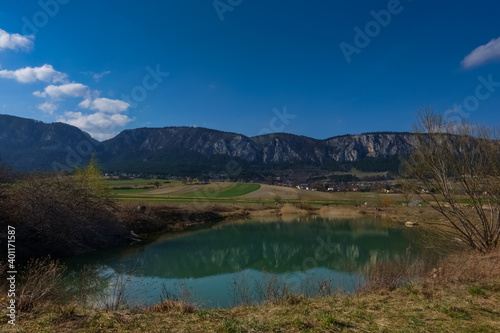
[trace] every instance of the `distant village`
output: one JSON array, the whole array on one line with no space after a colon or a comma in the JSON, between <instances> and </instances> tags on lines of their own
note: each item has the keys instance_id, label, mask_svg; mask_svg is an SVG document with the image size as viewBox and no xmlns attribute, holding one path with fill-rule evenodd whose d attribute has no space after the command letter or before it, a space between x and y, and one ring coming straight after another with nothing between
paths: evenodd
<instances>
[{"instance_id":1,"label":"distant village","mask_svg":"<svg viewBox=\"0 0 500 333\"><path fill-rule=\"evenodd\" d=\"M268 177L264 180L246 179L231 179L225 174L221 174L215 177L206 179L193 177L185 177L158 175L148 175L133 173L117 172L115 173L104 173L104 179L111 180L130 180L139 178L143 179L160 180L171 180L182 181L185 185L196 184L201 184L215 182L223 182L230 181L239 182L258 183L283 187L294 187L300 190L309 191L334 192L373 192L390 193L397 192L397 186L395 181L384 177L370 181L362 180L362 181L351 175L344 176L333 180L315 180L311 182L302 182L287 180L280 176Z\"/></svg>"}]
</instances>

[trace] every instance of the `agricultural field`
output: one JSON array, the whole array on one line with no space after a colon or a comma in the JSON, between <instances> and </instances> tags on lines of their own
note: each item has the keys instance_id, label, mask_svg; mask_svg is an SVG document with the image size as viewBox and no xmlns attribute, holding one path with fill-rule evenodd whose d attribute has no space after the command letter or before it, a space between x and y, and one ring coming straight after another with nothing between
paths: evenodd
<instances>
[{"instance_id":1,"label":"agricultural field","mask_svg":"<svg viewBox=\"0 0 500 333\"><path fill-rule=\"evenodd\" d=\"M113 181L107 182L118 199L129 201L135 199L139 200L164 201L188 201L191 199L229 199L246 195L260 189L261 184L249 183L217 182L206 184L185 184L179 181L150 180L134 179L135 180Z\"/></svg>"},{"instance_id":2,"label":"agricultural field","mask_svg":"<svg viewBox=\"0 0 500 333\"><path fill-rule=\"evenodd\" d=\"M383 202L388 202L399 205L402 201L402 197L398 194L390 194L370 192L325 192L301 190L294 188L252 183L216 182L205 184L185 184L180 181L148 180L135 179L128 181L107 181L117 199L122 201L184 203L197 202L201 201L216 203L265 203L269 204L280 203L290 203L307 202L314 205L364 206L366 202L369 206L379 205Z\"/></svg>"}]
</instances>

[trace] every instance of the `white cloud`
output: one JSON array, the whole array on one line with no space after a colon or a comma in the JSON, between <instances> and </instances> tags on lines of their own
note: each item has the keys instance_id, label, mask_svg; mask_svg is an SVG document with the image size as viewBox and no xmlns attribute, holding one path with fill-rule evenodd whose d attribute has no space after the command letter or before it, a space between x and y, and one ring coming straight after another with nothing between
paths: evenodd
<instances>
[{"instance_id":1,"label":"white cloud","mask_svg":"<svg viewBox=\"0 0 500 333\"><path fill-rule=\"evenodd\" d=\"M468 55L464 59L461 63L464 68L470 68L479 66L493 60L500 59L500 37L496 39L492 39L489 43L480 46L475 49Z\"/></svg>"},{"instance_id":2,"label":"white cloud","mask_svg":"<svg viewBox=\"0 0 500 333\"><path fill-rule=\"evenodd\" d=\"M4 30L0 28L0 52L6 49L17 50L29 50L33 47L34 43L33 44L34 36L25 36L18 34L10 34Z\"/></svg>"},{"instance_id":3,"label":"white cloud","mask_svg":"<svg viewBox=\"0 0 500 333\"><path fill-rule=\"evenodd\" d=\"M86 72L80 72L83 74L91 76L96 82L98 82L105 76L110 74L112 72L108 70L100 73L92 72L94 71Z\"/></svg>"},{"instance_id":4,"label":"white cloud","mask_svg":"<svg viewBox=\"0 0 500 333\"><path fill-rule=\"evenodd\" d=\"M80 109L81 108L99 111L99 112L110 113L114 114L123 112L127 110L130 106L130 104L120 100L116 100L105 98L97 98L92 101L91 99L86 99L79 104Z\"/></svg>"},{"instance_id":5,"label":"white cloud","mask_svg":"<svg viewBox=\"0 0 500 333\"><path fill-rule=\"evenodd\" d=\"M92 100L89 98L86 99L78 104L79 107L85 109L90 109L91 103L92 105Z\"/></svg>"},{"instance_id":6,"label":"white cloud","mask_svg":"<svg viewBox=\"0 0 500 333\"><path fill-rule=\"evenodd\" d=\"M83 114L80 112L65 112L63 116L59 117L58 121L66 123L77 127L89 133L94 138L98 140L105 140L110 138L117 134L116 129L124 126L134 120L122 114L108 114L100 112L88 115Z\"/></svg>"},{"instance_id":7,"label":"white cloud","mask_svg":"<svg viewBox=\"0 0 500 333\"><path fill-rule=\"evenodd\" d=\"M51 115L57 110L58 106L52 102L46 102L41 104L40 104L36 107L40 110L47 114Z\"/></svg>"},{"instance_id":8,"label":"white cloud","mask_svg":"<svg viewBox=\"0 0 500 333\"><path fill-rule=\"evenodd\" d=\"M111 73L111 71L105 71L101 73L97 73L93 74L93 77L96 82L99 82L100 79L105 76Z\"/></svg>"},{"instance_id":9,"label":"white cloud","mask_svg":"<svg viewBox=\"0 0 500 333\"><path fill-rule=\"evenodd\" d=\"M0 70L0 78L13 79L21 83L32 83L38 81L50 82L55 83L62 83L66 81L67 75L63 73L57 71L50 65L46 64L40 67L28 67L20 69L14 71L6 70Z\"/></svg>"},{"instance_id":10,"label":"white cloud","mask_svg":"<svg viewBox=\"0 0 500 333\"><path fill-rule=\"evenodd\" d=\"M88 87L82 84L78 83L67 83L69 84L58 85L60 86L50 85L45 88L43 92L37 91L32 94L38 97L46 98L51 97L49 98L57 99L63 96L74 97L86 97L89 95L89 91Z\"/></svg>"}]
</instances>

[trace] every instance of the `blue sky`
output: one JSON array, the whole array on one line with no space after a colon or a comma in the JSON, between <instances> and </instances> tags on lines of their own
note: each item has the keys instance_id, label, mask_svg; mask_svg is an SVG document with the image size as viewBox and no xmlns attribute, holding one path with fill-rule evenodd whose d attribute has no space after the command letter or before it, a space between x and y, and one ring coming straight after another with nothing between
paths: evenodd
<instances>
[{"instance_id":1,"label":"blue sky","mask_svg":"<svg viewBox=\"0 0 500 333\"><path fill-rule=\"evenodd\" d=\"M127 128L175 126L199 126L240 133L250 136L276 131L292 133L321 139L337 135L381 131L410 131L418 107L428 104L454 121L462 117L474 122L498 124L500 120L500 4L496 1L365 0L335 1L191 0L135 1L56 0L22 1L2 3L0 14L0 113L32 118L47 122L62 121L78 126L102 141Z\"/></svg>"}]
</instances>

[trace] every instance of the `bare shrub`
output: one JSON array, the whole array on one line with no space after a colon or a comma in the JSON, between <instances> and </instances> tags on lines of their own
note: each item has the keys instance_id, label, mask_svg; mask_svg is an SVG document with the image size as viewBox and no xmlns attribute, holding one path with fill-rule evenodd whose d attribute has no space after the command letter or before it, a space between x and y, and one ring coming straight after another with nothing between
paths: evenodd
<instances>
[{"instance_id":1,"label":"bare shrub","mask_svg":"<svg viewBox=\"0 0 500 333\"><path fill-rule=\"evenodd\" d=\"M297 207L300 209L308 211L314 211L314 207L308 202L302 201L297 204Z\"/></svg>"},{"instance_id":2,"label":"bare shrub","mask_svg":"<svg viewBox=\"0 0 500 333\"><path fill-rule=\"evenodd\" d=\"M196 310L196 306L194 305L192 300L193 294L193 290L184 283L174 283L174 290L173 291L167 288L165 284L162 285L161 299L160 303L150 307L151 310L157 312L173 312L188 313L192 313Z\"/></svg>"},{"instance_id":3,"label":"bare shrub","mask_svg":"<svg viewBox=\"0 0 500 333\"><path fill-rule=\"evenodd\" d=\"M231 285L229 287L230 292L232 293L233 303L235 305L249 305L255 303L253 298L252 293L250 286L250 282L244 272L240 272L234 275L232 279Z\"/></svg>"},{"instance_id":4,"label":"bare shrub","mask_svg":"<svg viewBox=\"0 0 500 333\"><path fill-rule=\"evenodd\" d=\"M366 279L360 288L359 286L359 291L368 291L384 289L388 290L392 290L409 283L414 282L426 274L429 264L421 260L412 260L407 257L405 258L400 258L389 261L383 261L368 265L364 268Z\"/></svg>"},{"instance_id":5,"label":"bare shrub","mask_svg":"<svg viewBox=\"0 0 500 333\"><path fill-rule=\"evenodd\" d=\"M178 301L167 299L165 299L160 303L153 306L150 309L155 312L172 312L187 313L191 313L195 312L196 308L192 305L184 302L182 301Z\"/></svg>"},{"instance_id":6,"label":"bare shrub","mask_svg":"<svg viewBox=\"0 0 500 333\"><path fill-rule=\"evenodd\" d=\"M64 289L62 282L64 273L66 269L66 265L60 264L58 260L52 260L49 256L44 258L30 259L27 264L23 269L23 272L20 277L18 303L18 310L27 312L40 305L48 301L59 301Z\"/></svg>"},{"instance_id":7,"label":"bare shrub","mask_svg":"<svg viewBox=\"0 0 500 333\"><path fill-rule=\"evenodd\" d=\"M67 297L68 301L73 301L84 307L93 306L93 305L100 294L101 295L107 286L106 280L102 278L101 273L102 273L101 268L96 265L84 265L81 269L73 271L68 277L68 281L70 281L67 287Z\"/></svg>"},{"instance_id":8,"label":"bare shrub","mask_svg":"<svg viewBox=\"0 0 500 333\"><path fill-rule=\"evenodd\" d=\"M29 248L33 242L38 246L32 252L40 253L75 254L98 248L109 246L110 242L114 243L126 238L126 231L114 215L115 206L112 198L107 196L106 190L88 180L70 176L59 176L38 174L27 176L16 184L9 198L9 215L12 221L18 221L19 229L23 229L25 234L32 238L31 242L26 238L22 248Z\"/></svg>"},{"instance_id":9,"label":"bare shrub","mask_svg":"<svg viewBox=\"0 0 500 333\"><path fill-rule=\"evenodd\" d=\"M286 282L278 276L273 274L268 274L265 272L263 272L262 283L255 283L255 288L258 296L261 302L274 303L278 303L282 302L286 300L290 294L289 287Z\"/></svg>"},{"instance_id":10,"label":"bare shrub","mask_svg":"<svg viewBox=\"0 0 500 333\"><path fill-rule=\"evenodd\" d=\"M413 189L418 186L421 190L418 194L419 198L442 215L446 221L426 221L438 231L452 238L458 238L474 250L481 253L490 253L500 244L500 149L494 133L486 127L464 122L460 124L446 122L443 116L427 108L419 112L418 121L414 129L422 135L417 135L413 153L405 162L403 174L414 179Z\"/></svg>"},{"instance_id":11,"label":"bare shrub","mask_svg":"<svg viewBox=\"0 0 500 333\"><path fill-rule=\"evenodd\" d=\"M300 208L296 206L288 204L287 204L280 208L280 210L281 214L285 215L290 214L308 214L308 211Z\"/></svg>"},{"instance_id":12,"label":"bare shrub","mask_svg":"<svg viewBox=\"0 0 500 333\"><path fill-rule=\"evenodd\" d=\"M451 283L482 284L489 284L496 280L497 287L500 287L500 250L497 249L486 255L479 255L474 252L457 252L437 262L429 272L427 281L439 285L447 285Z\"/></svg>"},{"instance_id":13,"label":"bare shrub","mask_svg":"<svg viewBox=\"0 0 500 333\"><path fill-rule=\"evenodd\" d=\"M98 300L107 311L115 311L129 307L126 301L127 293L127 289L133 277L129 274L124 266L120 266L115 272L109 274L103 278L107 283L107 288L102 289L97 296Z\"/></svg>"}]
</instances>

